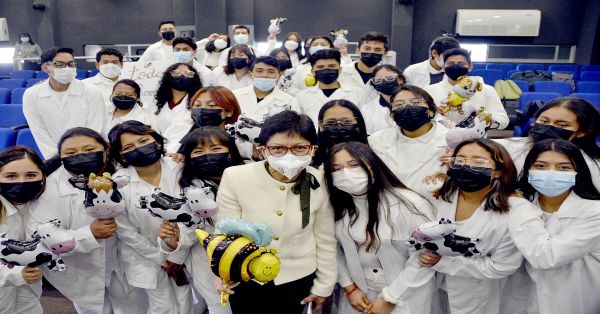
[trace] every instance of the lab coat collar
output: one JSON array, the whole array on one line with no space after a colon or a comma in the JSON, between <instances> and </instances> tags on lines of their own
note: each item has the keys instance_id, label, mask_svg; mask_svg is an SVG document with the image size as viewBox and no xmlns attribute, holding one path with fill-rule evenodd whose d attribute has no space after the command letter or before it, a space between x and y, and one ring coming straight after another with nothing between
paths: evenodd
<instances>
[{"instance_id":1,"label":"lab coat collar","mask_svg":"<svg viewBox=\"0 0 600 314\"><path fill-rule=\"evenodd\" d=\"M59 196L61 197L78 194L80 190L72 186L67 180L73 176L63 167L65 166L61 166L57 171L57 174L59 178L58 181L58 188Z\"/></svg>"},{"instance_id":2,"label":"lab coat collar","mask_svg":"<svg viewBox=\"0 0 600 314\"><path fill-rule=\"evenodd\" d=\"M430 120L433 126L426 134L416 138L410 138L404 135L399 127L397 128L398 140L400 142L417 141L425 144L433 142L432 141L432 140L438 132L438 128L439 128L438 124L434 119Z\"/></svg>"},{"instance_id":3,"label":"lab coat collar","mask_svg":"<svg viewBox=\"0 0 600 314\"><path fill-rule=\"evenodd\" d=\"M428 60L423 61L423 62L427 68L428 72L431 74L438 74L442 72L441 70L439 71L434 68L433 67L428 58ZM444 78L446 77L445 75Z\"/></svg>"},{"instance_id":4,"label":"lab coat collar","mask_svg":"<svg viewBox=\"0 0 600 314\"><path fill-rule=\"evenodd\" d=\"M11 216L20 212L14 205L5 198L4 197L0 195L0 201L4 207L6 215L6 217L7 217Z\"/></svg>"},{"instance_id":5,"label":"lab coat collar","mask_svg":"<svg viewBox=\"0 0 600 314\"><path fill-rule=\"evenodd\" d=\"M120 78L120 76L118 77L116 81L114 81L104 76L99 72L92 78L96 81L104 85L110 86L114 86L114 85Z\"/></svg>"},{"instance_id":6,"label":"lab coat collar","mask_svg":"<svg viewBox=\"0 0 600 314\"><path fill-rule=\"evenodd\" d=\"M571 191L569 195L563 202L557 211L552 215L556 215L558 219L565 218L576 218L580 216L579 209L580 209L577 205L583 201L575 192ZM539 207L540 211L543 211L539 205L539 200L538 195L536 192L535 204Z\"/></svg>"},{"instance_id":7,"label":"lab coat collar","mask_svg":"<svg viewBox=\"0 0 600 314\"><path fill-rule=\"evenodd\" d=\"M130 176L130 182L141 182L141 179L133 166L128 166L127 168L123 168L118 171L118 174L115 174L116 176L121 175ZM169 157L162 157L160 160L162 174L161 172L161 183L163 177L170 174L166 173L177 167L178 164L174 163L175 162L170 163Z\"/></svg>"},{"instance_id":8,"label":"lab coat collar","mask_svg":"<svg viewBox=\"0 0 600 314\"><path fill-rule=\"evenodd\" d=\"M84 91L85 85L84 87L84 83L76 79L74 79L69 85L68 89L65 92L65 96L72 95L82 95ZM49 83L50 79L48 79L41 85L41 89L39 93L39 97L50 97L57 91L52 90Z\"/></svg>"}]
</instances>

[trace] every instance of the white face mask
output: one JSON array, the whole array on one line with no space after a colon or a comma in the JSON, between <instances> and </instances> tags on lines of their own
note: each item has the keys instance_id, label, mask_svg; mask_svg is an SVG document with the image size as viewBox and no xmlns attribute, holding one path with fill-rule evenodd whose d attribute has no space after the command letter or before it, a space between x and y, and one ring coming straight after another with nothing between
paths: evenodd
<instances>
[{"instance_id":1,"label":"white face mask","mask_svg":"<svg viewBox=\"0 0 600 314\"><path fill-rule=\"evenodd\" d=\"M178 52L174 52L174 56L176 64L177 63L187 63L191 61L192 59L192 52L190 51L176 51Z\"/></svg>"},{"instance_id":2,"label":"white face mask","mask_svg":"<svg viewBox=\"0 0 600 314\"><path fill-rule=\"evenodd\" d=\"M238 44L247 44L249 40L249 36L246 34L236 34L238 35L234 35L234 41Z\"/></svg>"},{"instance_id":3,"label":"white face mask","mask_svg":"<svg viewBox=\"0 0 600 314\"><path fill-rule=\"evenodd\" d=\"M354 168L345 168L332 174L333 180L333 185L340 190L353 195L364 195L368 190L368 183L369 181L367 173L360 167Z\"/></svg>"},{"instance_id":4,"label":"white face mask","mask_svg":"<svg viewBox=\"0 0 600 314\"><path fill-rule=\"evenodd\" d=\"M64 68L54 68L53 72L55 73L49 75L55 79L55 80L62 84L68 84L73 81L76 77L77 73L77 68L66 67Z\"/></svg>"},{"instance_id":5,"label":"white face mask","mask_svg":"<svg viewBox=\"0 0 600 314\"><path fill-rule=\"evenodd\" d=\"M296 156L291 153L287 153L286 155L280 157L269 155L267 156L267 160L270 166L275 169L283 175L288 179L292 179L300 173L309 166L312 160L312 156L308 154L304 156Z\"/></svg>"},{"instance_id":6,"label":"white face mask","mask_svg":"<svg viewBox=\"0 0 600 314\"><path fill-rule=\"evenodd\" d=\"M29 38L27 37L22 37L21 36L20 41L24 43L29 42Z\"/></svg>"},{"instance_id":7,"label":"white face mask","mask_svg":"<svg viewBox=\"0 0 600 314\"><path fill-rule=\"evenodd\" d=\"M111 63L106 63L108 64L103 64L99 66L99 71L103 76L111 79L115 78L119 76L121 72L121 68L115 64Z\"/></svg>"},{"instance_id":8,"label":"white face mask","mask_svg":"<svg viewBox=\"0 0 600 314\"><path fill-rule=\"evenodd\" d=\"M440 56L439 59L437 59L435 60L437 64L439 67L443 67L444 65L444 60L442 56Z\"/></svg>"},{"instance_id":9,"label":"white face mask","mask_svg":"<svg viewBox=\"0 0 600 314\"><path fill-rule=\"evenodd\" d=\"M297 49L299 45L298 42L292 40L288 40L284 42L284 47L288 50L293 51Z\"/></svg>"},{"instance_id":10,"label":"white face mask","mask_svg":"<svg viewBox=\"0 0 600 314\"><path fill-rule=\"evenodd\" d=\"M330 47L326 46L316 45L318 46L313 46L309 48L309 52L311 55L314 54L319 51L325 49L330 49L328 48Z\"/></svg>"},{"instance_id":11,"label":"white face mask","mask_svg":"<svg viewBox=\"0 0 600 314\"><path fill-rule=\"evenodd\" d=\"M223 49L227 47L227 41L223 39L219 38L214 41L214 44L217 49Z\"/></svg>"}]
</instances>

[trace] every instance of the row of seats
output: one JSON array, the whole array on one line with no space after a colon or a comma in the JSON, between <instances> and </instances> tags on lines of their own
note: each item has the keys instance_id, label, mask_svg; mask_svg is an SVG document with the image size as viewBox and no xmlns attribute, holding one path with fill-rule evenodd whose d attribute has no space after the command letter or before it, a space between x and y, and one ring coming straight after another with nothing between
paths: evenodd
<instances>
[{"instance_id":1,"label":"row of seats","mask_svg":"<svg viewBox=\"0 0 600 314\"><path fill-rule=\"evenodd\" d=\"M506 72L512 70L525 71L530 70L557 71L571 71L575 72L594 71L600 71L600 65L587 65L587 66L568 64L526 64L504 63L474 63L473 66L476 69L495 69L502 70Z\"/></svg>"},{"instance_id":2,"label":"row of seats","mask_svg":"<svg viewBox=\"0 0 600 314\"><path fill-rule=\"evenodd\" d=\"M476 76L481 76L487 84L493 85L497 80L504 79L510 79L513 74L522 71L518 70L511 70L507 72L497 69L474 69L469 75ZM571 71L561 71L559 72L564 73L573 74L573 81L600 81L600 71L587 71L579 73Z\"/></svg>"},{"instance_id":3,"label":"row of seats","mask_svg":"<svg viewBox=\"0 0 600 314\"><path fill-rule=\"evenodd\" d=\"M571 84L567 82L555 81L543 81L535 82L531 87L527 81L516 80L515 82L523 92L533 91L536 92L557 92L564 96L571 94L572 90ZM600 93L600 82L587 82L581 81L576 83L576 93Z\"/></svg>"},{"instance_id":4,"label":"row of seats","mask_svg":"<svg viewBox=\"0 0 600 314\"><path fill-rule=\"evenodd\" d=\"M0 104L20 104L24 101L22 101L24 92L25 92L26 88L17 88L10 90L12 89L4 88L0 88Z\"/></svg>"},{"instance_id":5,"label":"row of seats","mask_svg":"<svg viewBox=\"0 0 600 314\"><path fill-rule=\"evenodd\" d=\"M2 150L15 145L20 145L32 148L39 156L43 158L41 153L34 140L31 132L29 128L24 128L16 130L11 128L0 128L0 150Z\"/></svg>"}]
</instances>

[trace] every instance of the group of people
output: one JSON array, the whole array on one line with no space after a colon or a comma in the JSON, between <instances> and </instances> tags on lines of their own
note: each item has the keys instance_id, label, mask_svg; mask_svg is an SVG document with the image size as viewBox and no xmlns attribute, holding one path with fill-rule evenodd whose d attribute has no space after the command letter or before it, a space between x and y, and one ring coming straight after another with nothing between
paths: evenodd
<instances>
[{"instance_id":1,"label":"group of people","mask_svg":"<svg viewBox=\"0 0 600 314\"><path fill-rule=\"evenodd\" d=\"M303 41L299 33L288 33L279 48L274 33L268 37L272 49L265 53L249 44L249 28L235 27L233 41L226 34L214 34L200 41L175 36L176 25L170 21L159 24L160 41L150 47L138 62L169 59L174 63L164 72L153 104L141 103L141 88L135 81L119 78L124 56L114 49L102 49L96 57L99 74L84 81L75 80L76 65L71 48L49 49L41 55L42 68L50 79L25 91L23 103L25 115L43 157L20 145L0 152L0 231L17 240L28 240L38 225L58 218L76 243L72 251L62 255L67 269L61 272L23 266L0 270L1 313L41 313L40 290L42 276L74 303L77 313L201 313L207 308L210 313L302 313L307 309L328 311L333 306L340 313L596 313L600 312L600 191L600 149L595 142L600 133L600 112L587 101L575 98L559 98L545 104L535 115L535 123L528 137L493 140L482 138L467 139L450 150L446 141L448 122L438 108L461 76L473 70L469 54L455 38L441 37L433 40L427 60L402 70L382 62L390 47L386 35L372 31L359 38L356 61L349 60L345 47L335 47L328 36L316 36ZM216 234L216 222L225 217L238 217L250 223L266 223L274 233L272 244L282 264L278 276L270 283L242 282L232 288L213 274L205 251L193 234L197 227ZM138 207L138 199L156 190L176 197L190 187L209 187L219 209L215 217L200 225L191 226L160 220ZM114 178L129 177L129 184L120 189L127 212L113 219L94 219L84 211L85 192L73 186L68 179L108 172ZM440 255L432 245L418 250L407 241L418 226L450 220L457 238L475 243L470 256ZM485 84L473 99L504 129L509 119L495 90ZM257 138L244 138L229 129L242 118L260 122ZM222 307L219 293L231 293L230 303Z\"/></svg>"}]
</instances>

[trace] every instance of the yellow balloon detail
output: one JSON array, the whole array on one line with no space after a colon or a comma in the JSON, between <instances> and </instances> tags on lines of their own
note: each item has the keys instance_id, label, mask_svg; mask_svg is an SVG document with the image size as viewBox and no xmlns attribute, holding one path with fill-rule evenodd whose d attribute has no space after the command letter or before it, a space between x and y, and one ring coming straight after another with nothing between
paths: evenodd
<instances>
[{"instance_id":1,"label":"yellow balloon detail","mask_svg":"<svg viewBox=\"0 0 600 314\"><path fill-rule=\"evenodd\" d=\"M317 82L315 76L310 73L308 74L307 74L304 81L306 86L310 87L315 86Z\"/></svg>"}]
</instances>

